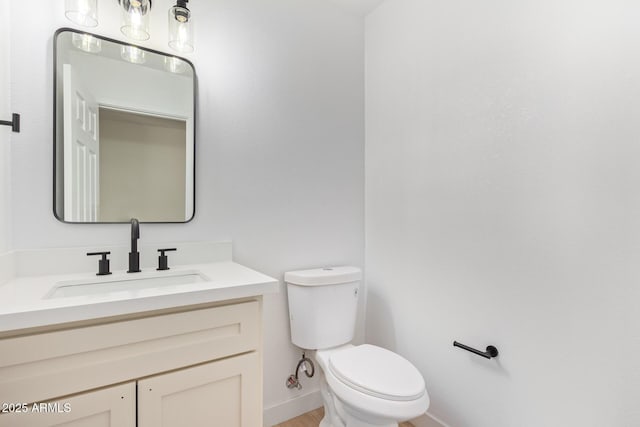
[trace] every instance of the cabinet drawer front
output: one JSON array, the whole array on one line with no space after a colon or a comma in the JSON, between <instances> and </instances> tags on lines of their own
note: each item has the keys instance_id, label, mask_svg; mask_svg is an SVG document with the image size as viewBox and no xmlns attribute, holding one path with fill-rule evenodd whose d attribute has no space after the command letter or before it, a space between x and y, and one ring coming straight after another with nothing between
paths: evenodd
<instances>
[{"instance_id":1,"label":"cabinet drawer front","mask_svg":"<svg viewBox=\"0 0 640 427\"><path fill-rule=\"evenodd\" d=\"M136 390L135 381L125 384L80 394L50 402L26 405L27 412L0 414L0 427L50 427L54 426L77 427L136 427Z\"/></svg>"},{"instance_id":2,"label":"cabinet drawer front","mask_svg":"<svg viewBox=\"0 0 640 427\"><path fill-rule=\"evenodd\" d=\"M262 425L262 408L260 362L258 354L254 352L145 379L138 382L138 427L206 427L213 426L236 427L254 427Z\"/></svg>"},{"instance_id":3,"label":"cabinet drawer front","mask_svg":"<svg viewBox=\"0 0 640 427\"><path fill-rule=\"evenodd\" d=\"M0 402L20 401L33 402L71 394L81 390L96 388L183 367L259 349L260 337L260 304L257 300L242 303L73 329L0 340Z\"/></svg>"}]
</instances>

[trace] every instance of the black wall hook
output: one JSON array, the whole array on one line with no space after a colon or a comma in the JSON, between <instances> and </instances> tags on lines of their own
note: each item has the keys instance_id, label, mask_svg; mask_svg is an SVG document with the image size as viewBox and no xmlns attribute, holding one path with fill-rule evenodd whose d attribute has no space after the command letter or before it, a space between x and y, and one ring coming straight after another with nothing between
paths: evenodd
<instances>
[{"instance_id":1,"label":"black wall hook","mask_svg":"<svg viewBox=\"0 0 640 427\"><path fill-rule=\"evenodd\" d=\"M14 113L12 115L12 121L0 120L0 125L12 126L12 131L18 133L20 132L20 114Z\"/></svg>"},{"instance_id":2,"label":"black wall hook","mask_svg":"<svg viewBox=\"0 0 640 427\"><path fill-rule=\"evenodd\" d=\"M484 352L465 345L458 342L454 340L453 345L454 347L458 347L468 351L485 358L490 359L498 356L499 353L497 347L490 345L486 347L486 351Z\"/></svg>"}]
</instances>

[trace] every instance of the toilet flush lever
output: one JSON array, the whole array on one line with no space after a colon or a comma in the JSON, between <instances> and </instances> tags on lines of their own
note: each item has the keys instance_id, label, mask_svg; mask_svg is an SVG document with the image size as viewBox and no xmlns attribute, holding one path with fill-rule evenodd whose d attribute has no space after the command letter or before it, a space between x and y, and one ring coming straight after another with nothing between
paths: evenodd
<instances>
[{"instance_id":1,"label":"toilet flush lever","mask_svg":"<svg viewBox=\"0 0 640 427\"><path fill-rule=\"evenodd\" d=\"M458 347L468 351L485 358L490 359L498 356L499 353L497 347L490 345L486 347L486 351L484 352L465 345L458 342L454 340L453 345L454 347Z\"/></svg>"}]
</instances>

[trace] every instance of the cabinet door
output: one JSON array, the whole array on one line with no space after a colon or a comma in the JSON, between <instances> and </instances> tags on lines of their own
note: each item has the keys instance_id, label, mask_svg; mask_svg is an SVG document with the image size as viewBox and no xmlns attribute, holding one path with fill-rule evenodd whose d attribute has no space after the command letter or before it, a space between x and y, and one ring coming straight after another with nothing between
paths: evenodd
<instances>
[{"instance_id":1,"label":"cabinet door","mask_svg":"<svg viewBox=\"0 0 640 427\"><path fill-rule=\"evenodd\" d=\"M44 403L33 403L25 405L26 411L6 413L0 414L0 427L136 427L136 403L135 382L121 385L84 393Z\"/></svg>"},{"instance_id":2,"label":"cabinet door","mask_svg":"<svg viewBox=\"0 0 640 427\"><path fill-rule=\"evenodd\" d=\"M237 427L251 427L262 426L262 387L260 357L254 352L140 380L138 384L138 427L208 427L212 426Z\"/></svg>"}]
</instances>

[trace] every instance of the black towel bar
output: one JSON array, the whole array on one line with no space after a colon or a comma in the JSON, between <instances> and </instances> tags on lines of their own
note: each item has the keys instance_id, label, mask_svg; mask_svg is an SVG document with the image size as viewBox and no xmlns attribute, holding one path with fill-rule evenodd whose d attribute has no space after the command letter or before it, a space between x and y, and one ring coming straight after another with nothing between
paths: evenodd
<instances>
[{"instance_id":1,"label":"black towel bar","mask_svg":"<svg viewBox=\"0 0 640 427\"><path fill-rule=\"evenodd\" d=\"M19 133L20 131L20 115L16 113L12 114L12 121L0 120L0 125L12 126L12 131L15 132Z\"/></svg>"},{"instance_id":2,"label":"black towel bar","mask_svg":"<svg viewBox=\"0 0 640 427\"><path fill-rule=\"evenodd\" d=\"M454 347L458 347L468 351L485 358L490 359L498 356L499 353L497 347L490 345L486 347L486 351L484 352L465 345L458 342L454 340L453 345Z\"/></svg>"}]
</instances>

